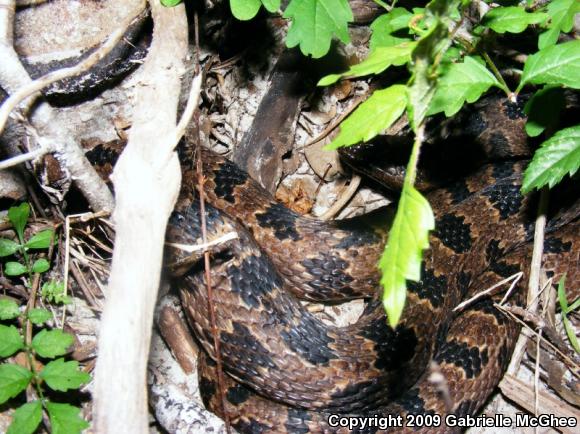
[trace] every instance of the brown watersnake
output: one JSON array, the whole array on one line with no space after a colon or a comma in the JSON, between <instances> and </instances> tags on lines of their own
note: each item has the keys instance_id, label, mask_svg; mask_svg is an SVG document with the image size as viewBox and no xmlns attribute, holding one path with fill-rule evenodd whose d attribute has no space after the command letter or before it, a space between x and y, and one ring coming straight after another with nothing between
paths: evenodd
<instances>
[{"instance_id":1,"label":"brown watersnake","mask_svg":"<svg viewBox=\"0 0 580 434\"><path fill-rule=\"evenodd\" d=\"M537 202L535 196L522 197L519 190L525 161L506 161L487 165L461 180L427 194L436 215L436 228L430 236L430 249L425 252L421 283L408 282L408 299L401 323L392 331L386 324L385 314L377 295L379 277L376 264L384 245L384 237L365 218L326 222L300 216L274 201L271 196L231 162L206 149L202 153L206 195L209 203L206 217L209 229L215 236L235 230L240 236L216 254L212 263L212 281L223 364L227 375L226 408L235 427L241 432L335 432L327 424L330 413L358 415L454 414L459 416L476 413L502 377L519 328L493 305L503 294L482 298L456 314L451 311L459 302L520 271L525 273L507 303L521 305L527 280ZM201 363L202 393L213 411L221 412L217 397L213 339L207 309L207 294L200 267L182 252L172 258L185 261L177 271L185 311L199 343L211 357L201 357L208 363ZM557 279L566 271L570 293L577 292L579 273L578 200L577 187L553 203L575 203L561 216L548 222L543 261L545 272ZM318 301L338 301L363 297L368 299L364 313L355 324L342 328L325 324L304 308L297 298ZM200 242L199 208L191 186L196 183L186 174L182 199L170 223L169 240L193 245ZM437 385L429 381L429 361L435 361L450 392L446 403ZM433 432L446 431L439 425Z\"/></svg>"}]
</instances>

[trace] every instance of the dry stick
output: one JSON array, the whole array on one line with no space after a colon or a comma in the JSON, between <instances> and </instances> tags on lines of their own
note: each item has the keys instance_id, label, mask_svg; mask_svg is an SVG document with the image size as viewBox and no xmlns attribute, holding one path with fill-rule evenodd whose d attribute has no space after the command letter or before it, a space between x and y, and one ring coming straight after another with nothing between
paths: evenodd
<instances>
[{"instance_id":1,"label":"dry stick","mask_svg":"<svg viewBox=\"0 0 580 434\"><path fill-rule=\"evenodd\" d=\"M45 147L41 147L35 150L19 155L12 157L0 162L0 170L4 170L11 167L21 164L25 162L33 160L48 153L53 152L52 146L47 146Z\"/></svg>"},{"instance_id":2,"label":"dry stick","mask_svg":"<svg viewBox=\"0 0 580 434\"><path fill-rule=\"evenodd\" d=\"M174 150L177 112L182 74L188 46L187 21L184 4L165 9L157 0L150 0L150 5L154 24L152 40L148 54L140 71L141 83L137 86L132 125L128 135L128 142L116 165L113 175L117 202L113 217L117 229L109 282L99 335L99 351L95 371L94 404L94 431L100 434L110 433L141 434L149 431L146 374L154 311L160 279L167 221L178 197L181 175L177 154Z\"/></svg>"},{"instance_id":3,"label":"dry stick","mask_svg":"<svg viewBox=\"0 0 580 434\"><path fill-rule=\"evenodd\" d=\"M330 208L320 216L318 218L321 220L329 220L336 216L341 210L352 198L358 189L360 185L361 181L361 177L358 175L354 175L351 179L349 186L341 192L340 196Z\"/></svg>"},{"instance_id":4,"label":"dry stick","mask_svg":"<svg viewBox=\"0 0 580 434\"><path fill-rule=\"evenodd\" d=\"M543 252L544 232L546 220L546 212L548 199L547 190L543 189L540 196L540 202L538 206L538 214L535 225L534 242L532 259L530 267L530 275L528 283L528 289L527 302L530 312L536 314L539 288L539 284L542 256ZM525 349L527 338L521 333L516 343L507 372L511 374L515 375L521 363Z\"/></svg>"},{"instance_id":5,"label":"dry stick","mask_svg":"<svg viewBox=\"0 0 580 434\"><path fill-rule=\"evenodd\" d=\"M211 274L210 251L206 249L204 252L204 269L208 299L207 306L210 318L214 343L214 348L217 367L217 383L219 396L227 434L231 434L231 421L225 405L225 384L221 354L220 344L213 301L213 291L211 283ZM196 126L195 130L197 135L196 170L198 185L200 207L200 211L202 238L202 243L207 245L207 226L205 208L205 194L204 187L205 179L203 173L203 169L200 150L201 144L199 117L195 117ZM196 50L197 55L195 59L195 66L201 77L199 55L200 51L198 14L196 10L194 17L194 30Z\"/></svg>"}]
</instances>

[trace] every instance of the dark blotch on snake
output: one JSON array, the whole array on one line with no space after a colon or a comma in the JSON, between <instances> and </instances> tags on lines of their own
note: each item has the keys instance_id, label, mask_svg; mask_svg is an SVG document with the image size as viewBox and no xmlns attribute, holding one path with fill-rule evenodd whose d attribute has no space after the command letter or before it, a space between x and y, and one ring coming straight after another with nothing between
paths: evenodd
<instances>
[{"instance_id":1,"label":"dark blotch on snake","mask_svg":"<svg viewBox=\"0 0 580 434\"><path fill-rule=\"evenodd\" d=\"M432 233L447 247L459 254L467 251L471 248L472 242L470 225L464 222L464 217L451 214L444 214L436 223L436 230Z\"/></svg>"},{"instance_id":2,"label":"dark blotch on snake","mask_svg":"<svg viewBox=\"0 0 580 434\"><path fill-rule=\"evenodd\" d=\"M436 277L432 269L425 269L425 264L423 261L421 273L422 279L418 282L408 281L407 286L408 290L415 293L422 299L428 299L433 307L438 308L443 304L445 293L446 295L448 282L445 276Z\"/></svg>"},{"instance_id":3,"label":"dark blotch on snake","mask_svg":"<svg viewBox=\"0 0 580 434\"><path fill-rule=\"evenodd\" d=\"M251 391L244 386L240 384L235 384L237 385L231 387L227 390L226 397L228 401L234 405L238 405L244 403L251 395Z\"/></svg>"},{"instance_id":4,"label":"dark blotch on snake","mask_svg":"<svg viewBox=\"0 0 580 434\"><path fill-rule=\"evenodd\" d=\"M273 203L262 213L257 213L256 218L262 227L272 229L276 237L280 240L291 239L296 242L300 238L295 225L298 220L298 215L278 203Z\"/></svg>"},{"instance_id":5,"label":"dark blotch on snake","mask_svg":"<svg viewBox=\"0 0 580 434\"><path fill-rule=\"evenodd\" d=\"M412 388L400 398L397 402L402 408L410 414L415 414L413 415L422 414L434 414L434 410L425 410L425 401L419 396L419 392L420 392L418 388Z\"/></svg>"},{"instance_id":6,"label":"dark blotch on snake","mask_svg":"<svg viewBox=\"0 0 580 434\"><path fill-rule=\"evenodd\" d=\"M281 287L281 282L280 278L271 265L268 259L263 256L252 256L245 257L238 266L230 266L227 271L231 284L232 292L240 295L246 305L250 308L258 308L266 300L265 296L272 292L272 288Z\"/></svg>"},{"instance_id":7,"label":"dark blotch on snake","mask_svg":"<svg viewBox=\"0 0 580 434\"><path fill-rule=\"evenodd\" d=\"M523 199L520 193L520 185L504 184L495 185L492 189L483 193L486 196L490 198L490 201L493 207L499 211L501 219L503 220L519 212Z\"/></svg>"},{"instance_id":8,"label":"dark blotch on snake","mask_svg":"<svg viewBox=\"0 0 580 434\"><path fill-rule=\"evenodd\" d=\"M249 372L254 376L259 376L258 371L251 366L258 366L266 368L275 368L276 366L273 362L269 351L255 338L250 330L245 326L233 321L233 333L221 331L220 336L222 343L222 351L226 356L231 350L238 352L237 348L242 348L248 356L244 366L240 366L238 362L233 363L232 366L237 366L240 370Z\"/></svg>"},{"instance_id":9,"label":"dark blotch on snake","mask_svg":"<svg viewBox=\"0 0 580 434\"><path fill-rule=\"evenodd\" d=\"M285 343L294 351L298 353L311 363L315 365L327 365L330 359L335 359L338 357L328 345L335 342L333 338L329 337L326 331L327 327L311 315L306 314L300 318L299 324L289 324L287 329L281 332L281 336Z\"/></svg>"},{"instance_id":10,"label":"dark blotch on snake","mask_svg":"<svg viewBox=\"0 0 580 434\"><path fill-rule=\"evenodd\" d=\"M440 363L444 362L452 364L462 368L467 378L472 378L479 375L482 369L488 362L488 352L487 348L481 352L478 347L470 347L464 342L457 342L456 339L443 344L434 360Z\"/></svg>"},{"instance_id":11,"label":"dark blotch on snake","mask_svg":"<svg viewBox=\"0 0 580 434\"><path fill-rule=\"evenodd\" d=\"M544 242L544 252L547 253L556 253L554 254L560 253L569 252L571 248L571 242L567 242L565 243L560 239L556 237L547 237Z\"/></svg>"},{"instance_id":12,"label":"dark blotch on snake","mask_svg":"<svg viewBox=\"0 0 580 434\"><path fill-rule=\"evenodd\" d=\"M384 317L381 317L376 320L371 322L361 330L361 335L375 343L374 350L377 354L377 358L374 364L375 368L387 371L398 369L414 357L418 341L413 329L399 325L394 330L387 325Z\"/></svg>"},{"instance_id":13,"label":"dark blotch on snake","mask_svg":"<svg viewBox=\"0 0 580 434\"><path fill-rule=\"evenodd\" d=\"M235 187L245 184L248 178L247 174L239 169L236 165L225 159L224 161L215 172L214 177L214 183L216 184L215 191L216 195L233 204L235 201L234 191Z\"/></svg>"},{"instance_id":14,"label":"dark blotch on snake","mask_svg":"<svg viewBox=\"0 0 580 434\"><path fill-rule=\"evenodd\" d=\"M311 416L305 411L300 409L290 408L288 409L287 420L285 426L289 433L305 434L311 431L305 422L311 420Z\"/></svg>"}]
</instances>

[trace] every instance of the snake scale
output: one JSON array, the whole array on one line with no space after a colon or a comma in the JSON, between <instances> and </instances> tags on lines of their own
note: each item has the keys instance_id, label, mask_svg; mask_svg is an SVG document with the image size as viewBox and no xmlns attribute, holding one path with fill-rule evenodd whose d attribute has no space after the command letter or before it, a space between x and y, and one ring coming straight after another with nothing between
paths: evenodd
<instances>
[{"instance_id":1,"label":"snake scale","mask_svg":"<svg viewBox=\"0 0 580 434\"><path fill-rule=\"evenodd\" d=\"M394 330L387 325L384 311L377 294L379 276L375 267L386 240L379 230L359 218L325 222L301 216L278 203L252 179L231 162L207 149L201 151L207 201L206 220L211 237L236 230L238 238L221 247L212 260L211 276L222 359L226 375L225 410L218 400L213 335L207 308L208 296L200 262L183 252L173 252L172 269L178 280L185 313L203 350L200 365L200 384L205 404L219 415L226 411L234 427L243 433L292 433L349 432L348 428L330 426L329 415L338 413L352 416L475 415L500 380L508 363L519 328L495 307L504 294L481 297L458 312L451 312L459 302L522 270L524 274L507 303L522 304L531 253L536 199L520 195L521 175L526 162L508 161L484 166L468 177L426 195L434 207L436 226L430 237L430 249L425 252L420 283L408 282L408 298L401 322ZM546 272L557 279L566 271L569 289L578 289L580 246L578 212L563 218L555 212L547 227L543 263ZM169 226L168 238L175 243L197 244L201 241L199 206L193 188L185 188ZM365 310L355 324L344 327L327 325L305 309L298 299L335 302L357 298L367 298ZM397 427L396 432L453 432L458 429L443 423L433 427ZM353 432L385 432L380 426L353 429ZM433 382L434 371L445 380ZM185 176L184 186L196 185Z\"/></svg>"}]
</instances>

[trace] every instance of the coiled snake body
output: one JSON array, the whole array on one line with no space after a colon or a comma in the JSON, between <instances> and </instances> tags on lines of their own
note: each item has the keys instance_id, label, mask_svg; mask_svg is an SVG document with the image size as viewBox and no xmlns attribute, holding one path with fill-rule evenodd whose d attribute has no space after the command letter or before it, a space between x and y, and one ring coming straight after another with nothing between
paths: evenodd
<instances>
[{"instance_id":1,"label":"coiled snake body","mask_svg":"<svg viewBox=\"0 0 580 434\"><path fill-rule=\"evenodd\" d=\"M493 305L501 296L483 297L456 314L451 311L460 301L520 271L525 273L508 303L521 303L531 252L534 208L532 200L519 194L523 163L506 162L482 168L479 172L447 189L435 191L428 196L435 208L436 228L430 238L430 249L425 252L421 283L408 283L408 299L401 322L393 331L388 325L378 296L377 260L386 240L370 226L355 220L322 222L300 216L279 204L234 164L210 151L202 151L206 195L210 204L206 217L209 230L216 234L235 230L240 236L213 259L211 275L217 322L227 386L225 406L233 424L241 433L290 432L349 432L346 428L329 426L328 417L334 413L369 416L475 414L497 384L510 358L518 327ZM207 355L200 368L202 392L207 404L216 412L222 412L216 397L215 352L207 306L207 290L200 270L182 253L174 254L186 316ZM566 271L570 288L578 288L578 219L572 218L562 224L560 218L548 226L543 266L557 278ZM297 298L335 301L363 297L370 299L360 319L351 327L328 326L302 307ZM186 192L170 223L169 238L178 243L200 243L199 209L191 191ZM429 380L429 361L435 362L448 394L445 400L439 384ZM444 432L455 430L442 423L432 428L424 427L420 431ZM379 432L378 425L354 432ZM409 426L394 431L418 430Z\"/></svg>"}]
</instances>

